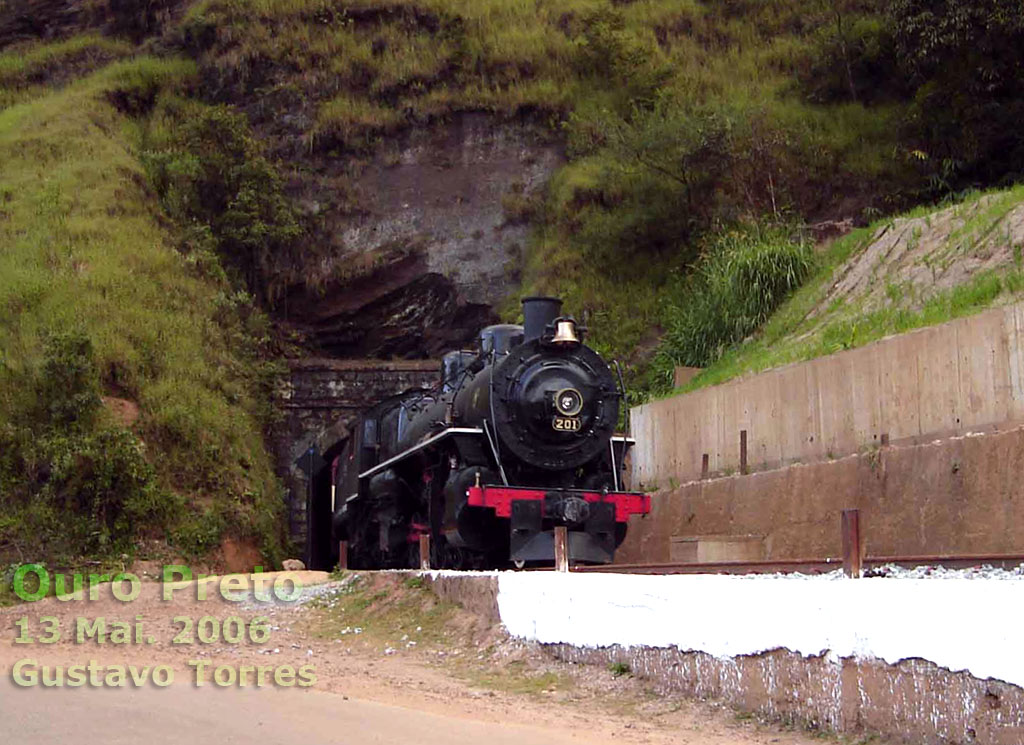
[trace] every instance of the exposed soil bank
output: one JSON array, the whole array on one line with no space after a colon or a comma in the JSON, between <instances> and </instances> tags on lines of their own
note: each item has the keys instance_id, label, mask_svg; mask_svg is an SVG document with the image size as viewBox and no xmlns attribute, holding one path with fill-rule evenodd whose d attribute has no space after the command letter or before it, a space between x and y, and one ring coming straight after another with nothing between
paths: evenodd
<instances>
[{"instance_id":1,"label":"exposed soil bank","mask_svg":"<svg viewBox=\"0 0 1024 745\"><path fill-rule=\"evenodd\" d=\"M654 682L659 692L722 700L741 709L781 721L802 720L810 726L845 733L883 733L924 745L957 745L976 742L1009 745L1024 742L1024 689L995 680L980 680L966 673L954 673L922 660L906 660L892 666L879 661L831 660L825 656L807 658L783 649L758 655L721 659L699 652L681 652L675 649L625 648L582 649L568 645L551 645L547 647L558 659L600 665L624 663L637 675Z\"/></svg>"}]
</instances>

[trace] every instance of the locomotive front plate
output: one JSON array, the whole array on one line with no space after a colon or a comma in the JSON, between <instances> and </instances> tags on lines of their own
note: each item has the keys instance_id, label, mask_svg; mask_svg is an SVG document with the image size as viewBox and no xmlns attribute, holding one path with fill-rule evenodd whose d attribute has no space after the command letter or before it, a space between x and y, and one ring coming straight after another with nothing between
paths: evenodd
<instances>
[{"instance_id":1,"label":"locomotive front plate","mask_svg":"<svg viewBox=\"0 0 1024 745\"><path fill-rule=\"evenodd\" d=\"M552 426L555 431L576 432L581 430L581 422L579 418L571 417L559 417L555 416L552 421Z\"/></svg>"}]
</instances>

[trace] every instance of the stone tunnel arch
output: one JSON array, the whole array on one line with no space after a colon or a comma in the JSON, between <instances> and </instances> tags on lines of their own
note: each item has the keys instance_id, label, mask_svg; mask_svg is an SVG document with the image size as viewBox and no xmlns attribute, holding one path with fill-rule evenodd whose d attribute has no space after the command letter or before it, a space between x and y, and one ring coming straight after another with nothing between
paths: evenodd
<instances>
[{"instance_id":1,"label":"stone tunnel arch","mask_svg":"<svg viewBox=\"0 0 1024 745\"><path fill-rule=\"evenodd\" d=\"M286 488L285 499L288 517L289 554L299 557L312 569L330 569L337 563L337 546L333 545L330 529L331 509L332 462L345 446L349 429L362 411L384 398L410 388L432 386L440 380L440 363L432 360L400 361L356 360L338 360L314 358L289 361L289 378L278 395L278 406L284 412L283 422L275 434L274 443L279 473Z\"/></svg>"}]
</instances>

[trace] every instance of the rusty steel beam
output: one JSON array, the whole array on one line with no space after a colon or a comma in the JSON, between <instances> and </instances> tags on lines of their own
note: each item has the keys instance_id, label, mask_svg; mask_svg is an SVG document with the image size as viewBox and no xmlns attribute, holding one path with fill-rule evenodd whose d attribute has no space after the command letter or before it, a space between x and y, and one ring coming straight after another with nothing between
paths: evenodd
<instances>
[{"instance_id":1,"label":"rusty steel beam","mask_svg":"<svg viewBox=\"0 0 1024 745\"><path fill-rule=\"evenodd\" d=\"M640 564L619 564L576 566L572 571L585 572L594 572L648 574L690 574L711 573L736 574L799 572L809 574L829 573L843 565L839 558L831 559L808 559L748 561L732 561L710 562Z\"/></svg>"},{"instance_id":2,"label":"rusty steel beam","mask_svg":"<svg viewBox=\"0 0 1024 745\"><path fill-rule=\"evenodd\" d=\"M747 441L747 430L740 430L740 473L746 475L748 472Z\"/></svg>"},{"instance_id":3,"label":"rusty steel beam","mask_svg":"<svg viewBox=\"0 0 1024 745\"><path fill-rule=\"evenodd\" d=\"M851 578L860 578L862 571L861 536L858 509L843 509L841 515L841 525L843 564L845 574Z\"/></svg>"},{"instance_id":4,"label":"rusty steel beam","mask_svg":"<svg viewBox=\"0 0 1024 745\"><path fill-rule=\"evenodd\" d=\"M567 530L565 526L558 526L554 528L554 538L555 570L561 572L569 572L569 556L567 536Z\"/></svg>"},{"instance_id":5,"label":"rusty steel beam","mask_svg":"<svg viewBox=\"0 0 1024 745\"><path fill-rule=\"evenodd\" d=\"M431 570L430 551L430 535L426 533L421 533L419 537L420 570Z\"/></svg>"},{"instance_id":6,"label":"rusty steel beam","mask_svg":"<svg viewBox=\"0 0 1024 745\"><path fill-rule=\"evenodd\" d=\"M583 572L627 573L636 574L716 574L798 573L811 574L829 573L844 566L841 558L812 559L807 559L676 563L620 564L575 566L572 571ZM946 568L968 568L986 565L1002 568L1012 568L1024 564L1024 554L978 554L970 555L869 556L862 557L862 568L883 566L891 564L910 567L923 566L940 566Z\"/></svg>"},{"instance_id":7,"label":"rusty steel beam","mask_svg":"<svg viewBox=\"0 0 1024 745\"><path fill-rule=\"evenodd\" d=\"M988 565L999 568L1013 568L1024 564L1024 555L1010 554L968 554L966 555L911 555L880 557L865 557L863 561L865 566L877 567L891 564L908 567L927 566L939 566L951 569L970 568Z\"/></svg>"}]
</instances>

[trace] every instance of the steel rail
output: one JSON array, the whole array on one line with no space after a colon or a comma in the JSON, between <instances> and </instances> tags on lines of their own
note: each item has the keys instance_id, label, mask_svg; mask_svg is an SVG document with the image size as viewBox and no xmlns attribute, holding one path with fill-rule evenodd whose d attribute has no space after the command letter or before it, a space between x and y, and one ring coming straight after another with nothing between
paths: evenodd
<instances>
[{"instance_id":1,"label":"steel rail","mask_svg":"<svg viewBox=\"0 0 1024 745\"><path fill-rule=\"evenodd\" d=\"M645 574L655 575L676 574L727 574L790 573L820 574L843 568L842 558L806 558L801 559L704 562L677 562L636 564L576 565L570 570L577 572ZM863 559L864 568L892 565L905 566L940 566L946 568L969 568L983 565L1010 568L1024 564L1024 554L969 554L965 555L934 555L868 556Z\"/></svg>"}]
</instances>

